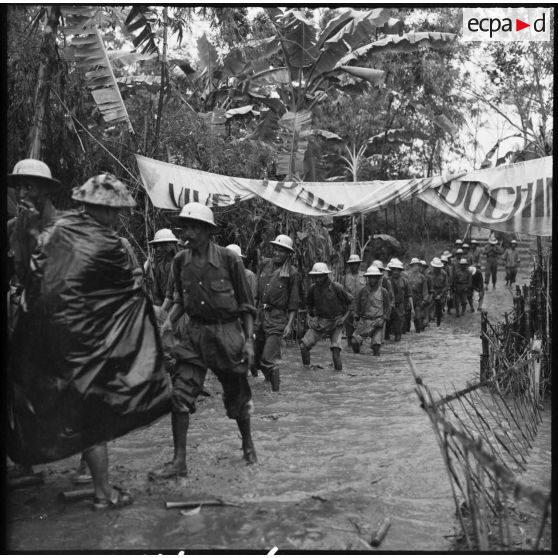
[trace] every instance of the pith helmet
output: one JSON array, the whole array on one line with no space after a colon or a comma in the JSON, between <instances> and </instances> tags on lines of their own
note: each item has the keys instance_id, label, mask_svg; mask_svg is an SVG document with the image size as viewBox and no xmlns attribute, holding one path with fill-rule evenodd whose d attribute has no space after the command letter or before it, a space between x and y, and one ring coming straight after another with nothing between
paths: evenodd
<instances>
[{"instance_id":1,"label":"pith helmet","mask_svg":"<svg viewBox=\"0 0 558 558\"><path fill-rule=\"evenodd\" d=\"M270 243L279 246L288 250L292 252L294 252L293 243L292 239L287 235L281 234L276 237L274 241L270 241Z\"/></svg>"},{"instance_id":2,"label":"pith helmet","mask_svg":"<svg viewBox=\"0 0 558 558\"><path fill-rule=\"evenodd\" d=\"M410 262L410 265L419 264L420 264L420 260L418 258L414 257L413 257Z\"/></svg>"},{"instance_id":3,"label":"pith helmet","mask_svg":"<svg viewBox=\"0 0 558 558\"><path fill-rule=\"evenodd\" d=\"M218 228L214 220L213 211L208 207L198 202L190 202L183 206L178 217L179 220L188 220L197 221L211 225L211 227Z\"/></svg>"},{"instance_id":4,"label":"pith helmet","mask_svg":"<svg viewBox=\"0 0 558 558\"><path fill-rule=\"evenodd\" d=\"M316 262L318 263L315 263L312 269L309 273L309 275L318 275L327 274L331 273L326 263L320 262Z\"/></svg>"},{"instance_id":5,"label":"pith helmet","mask_svg":"<svg viewBox=\"0 0 558 558\"><path fill-rule=\"evenodd\" d=\"M50 192L58 190L62 188L61 182L53 178L50 169L46 163L36 159L23 159L15 164L12 174L8 174L8 185L15 187L25 178L32 178L38 181L42 187L46 189Z\"/></svg>"},{"instance_id":6,"label":"pith helmet","mask_svg":"<svg viewBox=\"0 0 558 558\"><path fill-rule=\"evenodd\" d=\"M471 240L471 244L477 244L477 240L473 239Z\"/></svg>"},{"instance_id":7,"label":"pith helmet","mask_svg":"<svg viewBox=\"0 0 558 558\"><path fill-rule=\"evenodd\" d=\"M514 239L512 239L511 242L511 244L517 244L517 241Z\"/></svg>"},{"instance_id":8,"label":"pith helmet","mask_svg":"<svg viewBox=\"0 0 558 558\"><path fill-rule=\"evenodd\" d=\"M135 207L136 203L128 191L126 185L110 173L95 176L89 179L82 185L72 189L72 199L79 202L102 206L118 208Z\"/></svg>"},{"instance_id":9,"label":"pith helmet","mask_svg":"<svg viewBox=\"0 0 558 558\"><path fill-rule=\"evenodd\" d=\"M459 264L467 264L470 262L466 259L468 258L461 258L459 262Z\"/></svg>"},{"instance_id":10,"label":"pith helmet","mask_svg":"<svg viewBox=\"0 0 558 558\"><path fill-rule=\"evenodd\" d=\"M374 260L372 263L372 265L376 266L378 269L382 270L386 269L385 268L383 264L382 261L378 260Z\"/></svg>"},{"instance_id":11,"label":"pith helmet","mask_svg":"<svg viewBox=\"0 0 558 558\"><path fill-rule=\"evenodd\" d=\"M149 244L159 243L166 242L178 242L178 239L171 230L167 228L164 228L157 231L156 232L152 241L149 241Z\"/></svg>"},{"instance_id":12,"label":"pith helmet","mask_svg":"<svg viewBox=\"0 0 558 558\"><path fill-rule=\"evenodd\" d=\"M226 246L226 250L227 249L235 253L242 258L245 258L246 256L242 254L242 251L239 245L235 244L230 244Z\"/></svg>"},{"instance_id":13,"label":"pith helmet","mask_svg":"<svg viewBox=\"0 0 558 558\"><path fill-rule=\"evenodd\" d=\"M440 259L441 261L442 262L449 263L449 260L447 256L443 255L442 255Z\"/></svg>"},{"instance_id":14,"label":"pith helmet","mask_svg":"<svg viewBox=\"0 0 558 558\"><path fill-rule=\"evenodd\" d=\"M434 267L439 268L443 267L443 263L441 259L437 257L434 257L430 263L431 266ZM445 256L441 257L444 258L444 257ZM446 260L447 262L447 257Z\"/></svg>"},{"instance_id":15,"label":"pith helmet","mask_svg":"<svg viewBox=\"0 0 558 558\"><path fill-rule=\"evenodd\" d=\"M362 259L356 254L351 254L346 262L347 264L354 263L358 263L362 262Z\"/></svg>"},{"instance_id":16,"label":"pith helmet","mask_svg":"<svg viewBox=\"0 0 558 558\"><path fill-rule=\"evenodd\" d=\"M404 267L402 263L399 259L395 258L394 258L389 262L388 267L391 269L401 269L401 271Z\"/></svg>"},{"instance_id":17,"label":"pith helmet","mask_svg":"<svg viewBox=\"0 0 558 558\"><path fill-rule=\"evenodd\" d=\"M381 276L383 275L379 268L374 265L370 265L364 274L364 276Z\"/></svg>"},{"instance_id":18,"label":"pith helmet","mask_svg":"<svg viewBox=\"0 0 558 558\"><path fill-rule=\"evenodd\" d=\"M456 239L455 242L455 244L462 245L463 243L461 239Z\"/></svg>"},{"instance_id":19,"label":"pith helmet","mask_svg":"<svg viewBox=\"0 0 558 558\"><path fill-rule=\"evenodd\" d=\"M452 257L452 255L450 251L446 250L442 253L442 256L449 257L447 258Z\"/></svg>"},{"instance_id":20,"label":"pith helmet","mask_svg":"<svg viewBox=\"0 0 558 558\"><path fill-rule=\"evenodd\" d=\"M465 248L469 248L469 244L467 243L463 243L462 247Z\"/></svg>"},{"instance_id":21,"label":"pith helmet","mask_svg":"<svg viewBox=\"0 0 558 558\"><path fill-rule=\"evenodd\" d=\"M460 248L459 247L456 251L456 254L463 254L463 250Z\"/></svg>"},{"instance_id":22,"label":"pith helmet","mask_svg":"<svg viewBox=\"0 0 558 558\"><path fill-rule=\"evenodd\" d=\"M425 260L420 260L420 264L423 266L427 266L427 264Z\"/></svg>"}]
</instances>

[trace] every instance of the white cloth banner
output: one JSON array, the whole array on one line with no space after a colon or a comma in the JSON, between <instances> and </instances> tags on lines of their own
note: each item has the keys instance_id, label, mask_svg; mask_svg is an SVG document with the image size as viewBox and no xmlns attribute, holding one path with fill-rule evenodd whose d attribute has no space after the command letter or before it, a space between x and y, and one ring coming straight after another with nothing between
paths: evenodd
<instances>
[{"instance_id":1,"label":"white cloth banner","mask_svg":"<svg viewBox=\"0 0 558 558\"><path fill-rule=\"evenodd\" d=\"M551 234L551 198L552 166L550 157L503 167L478 171L461 176L385 181L347 182L297 182L236 178L179 166L136 155L143 184L153 204L161 209L178 210L188 202L196 201L212 207L226 206L258 196L286 210L312 216L342 216L375 211L392 202L398 202L417 196L442 211L457 218L489 228L544 235Z\"/></svg>"},{"instance_id":2,"label":"white cloth banner","mask_svg":"<svg viewBox=\"0 0 558 558\"><path fill-rule=\"evenodd\" d=\"M481 227L506 232L516 232L542 236L552 236L552 156L508 165L474 171L421 194L420 199L451 216Z\"/></svg>"}]
</instances>

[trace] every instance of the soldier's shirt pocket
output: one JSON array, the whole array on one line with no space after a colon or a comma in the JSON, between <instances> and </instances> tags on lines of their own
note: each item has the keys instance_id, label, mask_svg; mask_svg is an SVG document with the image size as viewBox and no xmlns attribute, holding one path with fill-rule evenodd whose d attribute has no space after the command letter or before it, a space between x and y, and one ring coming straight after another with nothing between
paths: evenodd
<instances>
[{"instance_id":1,"label":"soldier's shirt pocket","mask_svg":"<svg viewBox=\"0 0 558 558\"><path fill-rule=\"evenodd\" d=\"M229 279L221 278L210 282L210 288L212 296L213 296L218 307L224 309L231 310L235 310L236 302L234 296L234 290L231 282Z\"/></svg>"}]
</instances>

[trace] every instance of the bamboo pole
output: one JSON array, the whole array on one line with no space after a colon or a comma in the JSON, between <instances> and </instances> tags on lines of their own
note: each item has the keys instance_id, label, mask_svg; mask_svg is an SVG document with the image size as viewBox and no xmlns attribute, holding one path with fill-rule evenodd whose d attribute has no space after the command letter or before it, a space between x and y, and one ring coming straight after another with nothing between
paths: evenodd
<instances>
[{"instance_id":1,"label":"bamboo pole","mask_svg":"<svg viewBox=\"0 0 558 558\"><path fill-rule=\"evenodd\" d=\"M33 123L29 135L29 143L28 158L41 159L46 113L49 101L51 80L53 71L56 62L55 42L56 30L58 26L60 11L59 6L52 6L47 9L47 21L43 38L40 50L40 64L37 77L37 82L35 90L35 103L33 119Z\"/></svg>"},{"instance_id":2,"label":"bamboo pole","mask_svg":"<svg viewBox=\"0 0 558 558\"><path fill-rule=\"evenodd\" d=\"M490 374L489 351L487 324L488 320L486 311L481 311L481 333L482 349L482 353L480 357L480 378L481 382L485 381L489 378Z\"/></svg>"},{"instance_id":3,"label":"bamboo pole","mask_svg":"<svg viewBox=\"0 0 558 558\"><path fill-rule=\"evenodd\" d=\"M163 49L161 63L161 80L159 94L155 134L151 151L152 154L155 154L159 141L162 116L163 112L163 104L167 78L167 50L168 16L168 8L165 6L163 10Z\"/></svg>"}]
</instances>

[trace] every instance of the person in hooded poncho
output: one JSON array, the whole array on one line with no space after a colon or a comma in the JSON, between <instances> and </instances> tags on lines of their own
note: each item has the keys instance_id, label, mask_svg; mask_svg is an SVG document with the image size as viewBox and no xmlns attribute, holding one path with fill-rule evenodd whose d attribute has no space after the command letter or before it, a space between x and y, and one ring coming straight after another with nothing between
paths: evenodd
<instances>
[{"instance_id":1,"label":"person in hooded poncho","mask_svg":"<svg viewBox=\"0 0 558 558\"><path fill-rule=\"evenodd\" d=\"M91 178L81 187L74 188L72 198L83 204L84 209L63 214L43 235L35 259L35 266L26 311L16 326L8 369L8 455L19 462L31 464L51 462L82 452L92 473L95 493L93 509L126 506L133 501L128 491L109 485L107 441L153 421L170 410L170 382L164 370L161 346L152 305L135 280L127 251L114 229L121 209L135 205L124 184L108 173Z\"/></svg>"}]
</instances>

